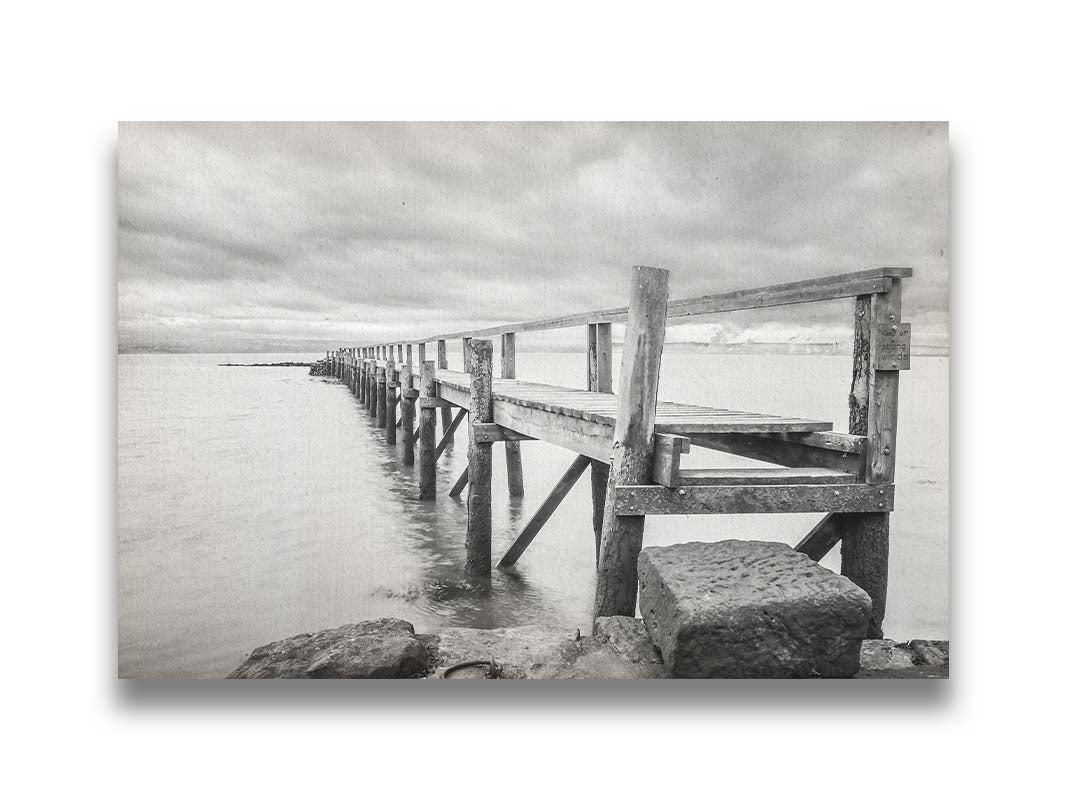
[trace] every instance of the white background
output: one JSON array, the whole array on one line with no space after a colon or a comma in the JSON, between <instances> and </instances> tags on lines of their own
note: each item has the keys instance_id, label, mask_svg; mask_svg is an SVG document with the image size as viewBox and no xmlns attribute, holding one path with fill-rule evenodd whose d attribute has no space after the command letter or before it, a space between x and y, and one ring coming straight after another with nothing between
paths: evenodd
<instances>
[{"instance_id":1,"label":"white background","mask_svg":"<svg viewBox=\"0 0 1067 800\"><path fill-rule=\"evenodd\" d=\"M361 796L502 797L684 793L696 796L922 796L969 790L1024 796L1046 793L1062 747L1062 480L1064 265L1063 25L1052 4L816 3L572 3L514 4L199 3L10 4L4 10L2 170L5 375L4 392L3 658L5 795L13 797L102 792L115 797ZM121 119L949 119L952 124L954 481L952 679L947 682L658 683L653 685L199 684L120 684L115 678L115 121Z\"/></svg>"}]
</instances>

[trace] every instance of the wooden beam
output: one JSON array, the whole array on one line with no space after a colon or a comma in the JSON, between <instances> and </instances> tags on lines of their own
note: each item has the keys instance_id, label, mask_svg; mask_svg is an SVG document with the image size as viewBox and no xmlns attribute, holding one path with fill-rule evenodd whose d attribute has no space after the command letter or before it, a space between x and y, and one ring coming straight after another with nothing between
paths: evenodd
<instances>
[{"instance_id":1,"label":"wooden beam","mask_svg":"<svg viewBox=\"0 0 1067 800\"><path fill-rule=\"evenodd\" d=\"M830 513L825 515L815 527L796 545L794 549L808 556L816 562L821 561L833 548L846 532L845 526L841 524L845 519L846 514Z\"/></svg>"},{"instance_id":2,"label":"wooden beam","mask_svg":"<svg viewBox=\"0 0 1067 800\"><path fill-rule=\"evenodd\" d=\"M435 367L434 362L423 360L420 364L421 383L420 387L418 443L419 451L419 499L436 499L436 412L433 406L423 406L423 401L436 396L437 387L434 379Z\"/></svg>"},{"instance_id":3,"label":"wooden beam","mask_svg":"<svg viewBox=\"0 0 1067 800\"><path fill-rule=\"evenodd\" d=\"M442 435L441 439L437 446L436 454L436 458L439 459L448 444L452 442L455 433L467 413L467 409L460 409L456 417Z\"/></svg>"},{"instance_id":4,"label":"wooden beam","mask_svg":"<svg viewBox=\"0 0 1067 800\"><path fill-rule=\"evenodd\" d=\"M461 495L469 480L469 464L457 479L449 492L449 497L457 497Z\"/></svg>"},{"instance_id":5,"label":"wooden beam","mask_svg":"<svg viewBox=\"0 0 1067 800\"><path fill-rule=\"evenodd\" d=\"M891 484L876 486L864 484L820 485L747 485L689 486L672 489L656 485L621 485L616 488L616 513L628 518L654 514L720 514L844 512L879 512L893 510L894 488Z\"/></svg>"},{"instance_id":6,"label":"wooden beam","mask_svg":"<svg viewBox=\"0 0 1067 800\"><path fill-rule=\"evenodd\" d=\"M594 616L635 615L637 596L637 558L642 547L644 524L643 516L621 515L617 488L622 484L647 484L651 477L654 452L654 428L663 344L665 336L669 275L666 270L637 266L633 270L622 365L621 383L608 484L602 544L598 561Z\"/></svg>"},{"instance_id":7,"label":"wooden beam","mask_svg":"<svg viewBox=\"0 0 1067 800\"><path fill-rule=\"evenodd\" d=\"M384 427L385 427L386 444L396 444L396 430L397 426L396 409L398 399L395 363L391 360L387 363L385 377L385 390L386 394Z\"/></svg>"},{"instance_id":8,"label":"wooden beam","mask_svg":"<svg viewBox=\"0 0 1067 800\"><path fill-rule=\"evenodd\" d=\"M693 445L713 449L756 460L792 467L820 467L848 472L858 480L862 479L864 437L853 437L860 452L849 452L839 449L803 443L783 438L777 438L777 434L695 434L689 437ZM792 434L796 436L822 437L826 434Z\"/></svg>"},{"instance_id":9,"label":"wooden beam","mask_svg":"<svg viewBox=\"0 0 1067 800\"><path fill-rule=\"evenodd\" d=\"M440 370L448 370L447 349L447 342L443 339L437 341L437 368ZM441 418L442 429L446 430L452 425L452 411L451 407L442 407L440 412ZM420 347L425 347L425 345L420 345Z\"/></svg>"},{"instance_id":10,"label":"wooden beam","mask_svg":"<svg viewBox=\"0 0 1067 800\"><path fill-rule=\"evenodd\" d=\"M508 567L514 564L537 535L590 463L590 458L579 455L572 463L532 517L526 524L499 563L498 567Z\"/></svg>"},{"instance_id":11,"label":"wooden beam","mask_svg":"<svg viewBox=\"0 0 1067 800\"><path fill-rule=\"evenodd\" d=\"M669 445L665 447L657 447L654 452L651 480L655 483L670 487L677 485L680 471L680 455L690 451L690 440L686 437L675 435L665 435Z\"/></svg>"},{"instance_id":12,"label":"wooden beam","mask_svg":"<svg viewBox=\"0 0 1067 800\"><path fill-rule=\"evenodd\" d=\"M491 340L477 339L470 341L470 400L469 415L467 518L466 552L465 571L475 575L489 575L492 567L491 543L492 539L492 443L482 443L475 440L473 424L493 421L492 386L492 344Z\"/></svg>"},{"instance_id":13,"label":"wooden beam","mask_svg":"<svg viewBox=\"0 0 1067 800\"><path fill-rule=\"evenodd\" d=\"M853 484L857 482L855 476L845 472L817 467L815 468L786 468L696 469L680 470L676 473L673 486L750 485L774 485Z\"/></svg>"},{"instance_id":14,"label":"wooden beam","mask_svg":"<svg viewBox=\"0 0 1067 800\"><path fill-rule=\"evenodd\" d=\"M598 323L589 325L587 329L587 348L588 354L587 373L587 390L595 392L612 393L612 323ZM601 544L610 465L604 461L592 461L590 465L590 484L592 508L592 524L594 536L594 565L598 562Z\"/></svg>"},{"instance_id":15,"label":"wooden beam","mask_svg":"<svg viewBox=\"0 0 1067 800\"><path fill-rule=\"evenodd\" d=\"M533 438L506 428L496 423L475 423L473 426L473 434L477 442L510 442L533 441ZM460 411L461 414L466 412Z\"/></svg>"},{"instance_id":16,"label":"wooden beam","mask_svg":"<svg viewBox=\"0 0 1067 800\"><path fill-rule=\"evenodd\" d=\"M504 446L508 481L509 497L520 497L524 495L524 486L522 462L520 445L518 440L507 440ZM516 375L516 364L515 335L513 331L501 335L501 377L505 379L514 379Z\"/></svg>"},{"instance_id":17,"label":"wooden beam","mask_svg":"<svg viewBox=\"0 0 1067 800\"><path fill-rule=\"evenodd\" d=\"M892 280L910 277L913 270L903 267L885 267L729 292L672 300L667 307L667 319L683 321L689 317L703 314L831 300L890 292ZM428 342L436 340L495 336L510 332L549 330L600 323L627 322L628 307L615 307L550 318L516 322L478 329L434 335L419 341Z\"/></svg>"},{"instance_id":18,"label":"wooden beam","mask_svg":"<svg viewBox=\"0 0 1067 800\"><path fill-rule=\"evenodd\" d=\"M415 399L410 396L414 393L412 387L412 368L410 361L401 367L401 405L400 412L402 464L407 465L414 465L414 423ZM408 352L410 357L410 345Z\"/></svg>"}]
</instances>

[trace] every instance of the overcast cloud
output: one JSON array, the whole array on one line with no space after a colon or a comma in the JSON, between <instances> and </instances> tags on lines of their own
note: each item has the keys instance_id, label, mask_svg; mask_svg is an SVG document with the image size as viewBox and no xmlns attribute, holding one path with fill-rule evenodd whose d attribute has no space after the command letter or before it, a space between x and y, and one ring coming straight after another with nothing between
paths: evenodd
<instances>
[{"instance_id":1,"label":"overcast cloud","mask_svg":"<svg viewBox=\"0 0 1067 800\"><path fill-rule=\"evenodd\" d=\"M912 266L916 276L905 284L905 319L913 322L915 344L948 345L948 130L943 124L625 124L123 123L119 132L119 351L309 352L366 341L409 339L454 330L625 304L632 264L670 268L674 298L888 265ZM851 315L842 302L709 317L705 323L670 328L672 340L834 341L850 338Z\"/></svg>"}]
</instances>

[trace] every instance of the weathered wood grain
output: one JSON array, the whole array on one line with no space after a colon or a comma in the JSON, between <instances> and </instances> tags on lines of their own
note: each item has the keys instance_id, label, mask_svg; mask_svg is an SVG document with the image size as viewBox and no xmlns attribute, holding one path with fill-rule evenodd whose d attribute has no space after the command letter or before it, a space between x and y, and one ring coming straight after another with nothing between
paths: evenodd
<instances>
[{"instance_id":1,"label":"weathered wood grain","mask_svg":"<svg viewBox=\"0 0 1067 800\"><path fill-rule=\"evenodd\" d=\"M620 485L616 487L616 514L627 516L641 516L653 514L721 514L847 512L892 511L895 487L891 484L875 486L863 484L823 485L687 486L674 489L648 484L642 485ZM609 503L612 488L609 482Z\"/></svg>"},{"instance_id":2,"label":"weathered wood grain","mask_svg":"<svg viewBox=\"0 0 1067 800\"><path fill-rule=\"evenodd\" d=\"M387 364L385 375L385 398L385 417L384 421L386 444L396 444L396 423L397 387L395 363L391 360Z\"/></svg>"},{"instance_id":3,"label":"weathered wood grain","mask_svg":"<svg viewBox=\"0 0 1067 800\"><path fill-rule=\"evenodd\" d=\"M492 568L491 542L492 538L492 443L476 442L473 429L474 423L493 422L492 382L492 341L483 339L470 340L470 388L468 458L467 522L465 570L473 575L489 575Z\"/></svg>"},{"instance_id":4,"label":"weathered wood grain","mask_svg":"<svg viewBox=\"0 0 1067 800\"><path fill-rule=\"evenodd\" d=\"M524 485L521 452L519 440L508 440L504 445L509 494L512 498L524 496ZM516 375L516 362L515 335L512 331L501 336L501 378L506 379L514 379Z\"/></svg>"},{"instance_id":5,"label":"weathered wood grain","mask_svg":"<svg viewBox=\"0 0 1067 800\"><path fill-rule=\"evenodd\" d=\"M412 388L412 367L410 361L401 367L401 405L400 409L401 441L401 463L409 466L414 464L414 421L415 399L412 395L416 394Z\"/></svg>"},{"instance_id":6,"label":"weathered wood grain","mask_svg":"<svg viewBox=\"0 0 1067 800\"><path fill-rule=\"evenodd\" d=\"M620 513L617 487L624 484L646 484L651 478L654 450L653 442L662 352L666 326L666 311L669 288L669 271L645 267L635 267L633 271L621 373L621 382L608 485L602 543L597 568L597 581L594 616L635 615L637 595L637 557L642 547L644 518L640 516L624 516Z\"/></svg>"},{"instance_id":7,"label":"weathered wood grain","mask_svg":"<svg viewBox=\"0 0 1067 800\"><path fill-rule=\"evenodd\" d=\"M742 468L720 469L683 469L676 472L673 483L664 486L724 485L751 485L762 484L777 485L800 484L806 485L819 484L853 484L858 482L855 475L837 470L816 467L809 468Z\"/></svg>"},{"instance_id":8,"label":"weathered wood grain","mask_svg":"<svg viewBox=\"0 0 1067 800\"><path fill-rule=\"evenodd\" d=\"M528 521L500 561L498 567L508 567L515 563L540 531L590 463L590 458L579 455L571 464L529 521Z\"/></svg>"},{"instance_id":9,"label":"weathered wood grain","mask_svg":"<svg viewBox=\"0 0 1067 800\"><path fill-rule=\"evenodd\" d=\"M419 462L419 499L436 499L436 409L432 406L423 406L423 399L436 397L437 387L434 378L435 362L423 360L420 364L420 391L418 440Z\"/></svg>"}]
</instances>

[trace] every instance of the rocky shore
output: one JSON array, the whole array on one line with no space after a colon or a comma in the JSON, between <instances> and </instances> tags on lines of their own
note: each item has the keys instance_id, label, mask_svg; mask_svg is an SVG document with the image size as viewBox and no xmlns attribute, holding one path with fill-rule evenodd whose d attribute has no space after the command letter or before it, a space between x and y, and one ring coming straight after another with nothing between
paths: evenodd
<instances>
[{"instance_id":1,"label":"rocky shore","mask_svg":"<svg viewBox=\"0 0 1067 800\"><path fill-rule=\"evenodd\" d=\"M218 366L227 367L314 367L316 363L325 363L323 362L304 362L287 361L283 362L259 363L234 363L230 362L218 364Z\"/></svg>"},{"instance_id":2,"label":"rocky shore","mask_svg":"<svg viewBox=\"0 0 1067 800\"><path fill-rule=\"evenodd\" d=\"M555 679L641 679L670 677L667 669L642 620L629 617L599 617L590 636L573 629L536 625L485 630L451 627L418 634L410 622L392 618L374 619L277 641L255 649L228 677L250 679L268 678ZM949 671L949 646L947 641L913 640L904 644L882 639L862 642L858 678L946 678Z\"/></svg>"}]
</instances>

